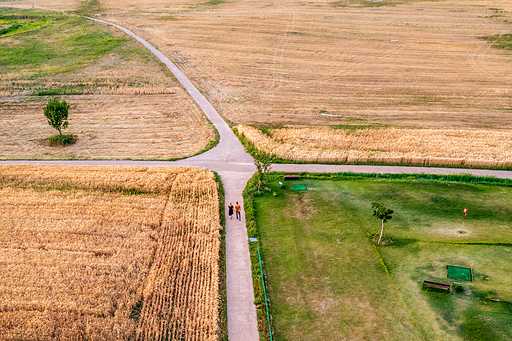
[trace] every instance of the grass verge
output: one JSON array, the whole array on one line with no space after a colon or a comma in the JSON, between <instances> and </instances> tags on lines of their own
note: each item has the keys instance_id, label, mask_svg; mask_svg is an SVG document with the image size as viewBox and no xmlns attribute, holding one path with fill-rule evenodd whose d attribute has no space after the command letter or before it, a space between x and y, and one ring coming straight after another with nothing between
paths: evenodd
<instances>
[{"instance_id":1,"label":"grass verge","mask_svg":"<svg viewBox=\"0 0 512 341\"><path fill-rule=\"evenodd\" d=\"M254 174L248 182L243 192L244 206L247 232L249 238L255 238L259 241L249 243L249 248L250 254L254 293L255 297L253 302L256 306L259 335L261 341L265 341L270 340L269 327L267 320L266 309L266 304L265 300L258 255L258 249L260 242L259 234L255 217L254 202L254 198L257 193L256 188L258 181L257 174ZM266 273L262 258L263 271L266 283Z\"/></svg>"},{"instance_id":2,"label":"grass verge","mask_svg":"<svg viewBox=\"0 0 512 341\"><path fill-rule=\"evenodd\" d=\"M39 90L35 92L34 91L34 95L39 96L50 96L71 95L79 95L83 94L84 88L82 87L73 87L69 87L55 88L53 89Z\"/></svg>"},{"instance_id":3,"label":"grass verge","mask_svg":"<svg viewBox=\"0 0 512 341\"><path fill-rule=\"evenodd\" d=\"M226 250L225 231L226 227L225 208L225 193L221 179L218 173L214 172L216 182L218 183L219 205L219 210L220 220L222 228L221 232L221 247L219 261L219 266L220 272L219 277L219 291L221 298L221 302L219 310L219 340L224 341L228 341L227 309L227 305L226 266Z\"/></svg>"}]
</instances>

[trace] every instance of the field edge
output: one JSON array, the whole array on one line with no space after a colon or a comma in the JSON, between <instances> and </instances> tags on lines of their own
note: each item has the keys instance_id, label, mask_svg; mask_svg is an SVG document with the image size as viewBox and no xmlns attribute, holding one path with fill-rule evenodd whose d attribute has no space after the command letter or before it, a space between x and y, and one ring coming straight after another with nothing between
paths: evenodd
<instances>
[{"instance_id":1,"label":"field edge","mask_svg":"<svg viewBox=\"0 0 512 341\"><path fill-rule=\"evenodd\" d=\"M222 228L220 232L221 236L221 244L219 262L219 290L221 303L219 306L219 341L228 341L227 309L227 298L226 255L226 239L225 241L226 229L225 204L225 193L222 181L218 173L213 171L218 186L219 206L220 221Z\"/></svg>"},{"instance_id":2,"label":"field edge","mask_svg":"<svg viewBox=\"0 0 512 341\"><path fill-rule=\"evenodd\" d=\"M299 161L280 158L275 155L270 155L263 151L259 151L255 144L239 132L237 128L233 128L233 131L238 138L240 142L244 147L246 152L255 158L258 153L267 155L274 164L308 164L331 165L355 165L378 166L390 166L413 167L438 168L476 169L501 170L510 171L512 170L512 166L478 166L458 165L426 164L398 163L374 162L334 162L312 161Z\"/></svg>"}]
</instances>

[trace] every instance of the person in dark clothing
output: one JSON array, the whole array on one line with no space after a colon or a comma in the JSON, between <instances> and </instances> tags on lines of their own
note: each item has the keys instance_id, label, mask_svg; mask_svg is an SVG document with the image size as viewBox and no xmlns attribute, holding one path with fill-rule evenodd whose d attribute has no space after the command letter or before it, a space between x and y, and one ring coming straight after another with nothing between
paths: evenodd
<instances>
[{"instance_id":1,"label":"person in dark clothing","mask_svg":"<svg viewBox=\"0 0 512 341\"><path fill-rule=\"evenodd\" d=\"M228 213L231 220L232 220L232 218L234 211L234 205L233 207L232 203L229 203L228 209Z\"/></svg>"}]
</instances>

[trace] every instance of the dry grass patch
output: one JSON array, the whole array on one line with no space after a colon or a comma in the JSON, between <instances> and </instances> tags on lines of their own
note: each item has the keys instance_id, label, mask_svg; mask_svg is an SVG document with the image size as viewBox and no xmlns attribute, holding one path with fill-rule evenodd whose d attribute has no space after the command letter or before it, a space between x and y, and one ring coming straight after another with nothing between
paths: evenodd
<instances>
[{"instance_id":1,"label":"dry grass patch","mask_svg":"<svg viewBox=\"0 0 512 341\"><path fill-rule=\"evenodd\" d=\"M188 168L24 166L0 165L0 245L2 249L0 324L0 339L5 340L78 339L97 340L162 340L166 338L194 340L216 340L219 330L219 270L218 265L220 245L217 184L211 171Z\"/></svg>"},{"instance_id":2,"label":"dry grass patch","mask_svg":"<svg viewBox=\"0 0 512 341\"><path fill-rule=\"evenodd\" d=\"M506 131L484 130L471 130L409 129L384 128L378 129L358 129L354 130L323 128L281 129L268 130L266 135L260 130L246 126L238 126L238 132L252 142L258 150L282 159L306 162L369 162L402 163L425 165L508 166L512 166L512 134Z\"/></svg>"},{"instance_id":3,"label":"dry grass patch","mask_svg":"<svg viewBox=\"0 0 512 341\"><path fill-rule=\"evenodd\" d=\"M58 147L50 147L44 142L48 137L55 134L55 130L48 125L42 109L46 103L46 98L39 98L29 101L10 99L0 102L2 113L0 117L0 159L127 159L166 159L184 157L199 151L215 137L214 132L204 115L196 105L191 102L189 96L180 90L178 94L170 95L136 96L124 95L120 96L98 95L65 96L66 100L71 106L69 117L69 126L64 133L75 135L78 139L76 144L62 148Z\"/></svg>"}]
</instances>

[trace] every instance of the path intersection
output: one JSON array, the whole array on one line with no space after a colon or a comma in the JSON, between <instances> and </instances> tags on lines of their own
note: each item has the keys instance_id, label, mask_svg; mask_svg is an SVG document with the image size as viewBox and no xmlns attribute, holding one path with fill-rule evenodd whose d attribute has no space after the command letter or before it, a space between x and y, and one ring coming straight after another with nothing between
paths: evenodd
<instances>
[{"instance_id":1,"label":"path intersection","mask_svg":"<svg viewBox=\"0 0 512 341\"><path fill-rule=\"evenodd\" d=\"M0 161L0 164L48 164L71 165L108 165L131 166L189 166L205 168L215 171L220 175L225 193L225 204L239 202L243 208L243 199L242 194L247 182L256 171L252 156L245 151L243 146L227 124L208 101L188 79L168 58L146 41L131 31L119 25L97 19L87 18L91 20L115 27L137 40L147 48L166 65L201 108L220 134L220 142L216 147L202 154L189 158L177 161L134 161L120 160L96 161L92 160L54 161ZM259 337L253 288L251 267L247 232L245 224L245 217L242 213L242 221L226 219L226 258L228 337L230 341L258 341ZM273 164L272 169L276 171L287 172L341 172L376 173L408 173L451 174L468 173L478 176L491 176L503 178L512 178L512 171L505 171L470 169L459 169L422 167L380 166L301 164ZM23 7L7 6L0 6L27 9Z\"/></svg>"}]
</instances>

